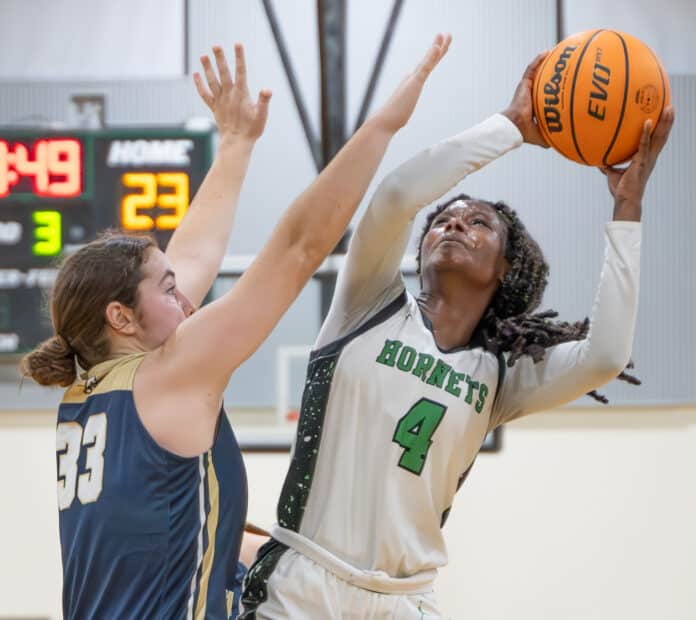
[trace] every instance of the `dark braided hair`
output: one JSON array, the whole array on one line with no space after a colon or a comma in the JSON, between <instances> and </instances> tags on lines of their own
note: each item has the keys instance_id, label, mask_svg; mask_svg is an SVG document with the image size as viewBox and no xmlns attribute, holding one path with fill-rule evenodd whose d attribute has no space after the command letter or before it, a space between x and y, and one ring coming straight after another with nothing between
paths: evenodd
<instances>
[{"instance_id":1,"label":"dark braided hair","mask_svg":"<svg viewBox=\"0 0 696 620\"><path fill-rule=\"evenodd\" d=\"M549 267L539 246L529 233L515 211L502 201L494 203L485 200L473 199L465 194L460 194L436 207L427 217L418 245L417 266L419 275L421 270L421 247L425 236L437 216L454 202L471 200L491 207L507 227L507 239L505 257L510 266L501 284L475 330L480 335L484 348L496 355L509 351L507 365L511 366L523 355L530 356L536 364L543 359L547 348L564 342L581 340L587 337L590 323L588 318L573 323L552 320L559 316L555 310L549 310L533 313L540 304L548 279ZM618 378L635 385L641 384L638 379L622 371ZM605 404L609 402L607 398L593 390L588 395ZM634 367L630 362L627 368Z\"/></svg>"}]
</instances>

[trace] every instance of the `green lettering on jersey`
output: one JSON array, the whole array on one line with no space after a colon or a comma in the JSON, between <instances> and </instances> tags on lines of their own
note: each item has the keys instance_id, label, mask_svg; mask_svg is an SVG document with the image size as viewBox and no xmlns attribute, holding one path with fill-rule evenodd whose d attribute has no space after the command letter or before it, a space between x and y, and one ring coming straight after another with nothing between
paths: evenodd
<instances>
[{"instance_id":1,"label":"green lettering on jersey","mask_svg":"<svg viewBox=\"0 0 696 620\"><path fill-rule=\"evenodd\" d=\"M479 388L479 382L475 381L467 375L466 380L468 387L467 394L464 401L468 404L472 404L473 398L473 391Z\"/></svg>"},{"instance_id":2,"label":"green lettering on jersey","mask_svg":"<svg viewBox=\"0 0 696 620\"><path fill-rule=\"evenodd\" d=\"M464 373L460 373L453 371L449 373L449 379L446 386L445 390L449 393L457 397L461 395L461 390L458 386L459 381L463 380L468 376Z\"/></svg>"},{"instance_id":3,"label":"green lettering on jersey","mask_svg":"<svg viewBox=\"0 0 696 620\"><path fill-rule=\"evenodd\" d=\"M444 380L447 374L451 370L451 366L442 361L438 358L436 366L430 375L426 383L429 385L435 385L440 388L444 387L443 386Z\"/></svg>"},{"instance_id":4,"label":"green lettering on jersey","mask_svg":"<svg viewBox=\"0 0 696 620\"><path fill-rule=\"evenodd\" d=\"M475 391L478 391L475 409L477 413L482 413L490 389L484 384L477 381L465 373L456 372L450 365L430 354L418 352L414 347L405 344L399 340L392 340L386 339L382 349L376 359L376 362L411 374L427 384L441 389L458 398L463 396L465 402L470 405L474 402ZM466 384L466 391L462 394L464 380Z\"/></svg>"},{"instance_id":5,"label":"green lettering on jersey","mask_svg":"<svg viewBox=\"0 0 696 620\"><path fill-rule=\"evenodd\" d=\"M401 352L397 361L397 365L398 369L407 372L409 372L413 366L417 355L417 353L415 349L409 346L404 346Z\"/></svg>"},{"instance_id":6,"label":"green lettering on jersey","mask_svg":"<svg viewBox=\"0 0 696 620\"><path fill-rule=\"evenodd\" d=\"M489 391L487 385L482 383L479 390L479 396L475 406L476 413L481 413L485 403L485 401Z\"/></svg>"},{"instance_id":7,"label":"green lettering on jersey","mask_svg":"<svg viewBox=\"0 0 696 620\"><path fill-rule=\"evenodd\" d=\"M422 381L426 381L426 374L430 369L433 365L434 361L434 357L428 354L418 353L418 360L412 374L417 377L421 378Z\"/></svg>"},{"instance_id":8,"label":"green lettering on jersey","mask_svg":"<svg viewBox=\"0 0 696 620\"><path fill-rule=\"evenodd\" d=\"M379 363L392 367L394 367L396 359L396 355L403 343L398 340L386 340L383 348L376 360Z\"/></svg>"}]
</instances>

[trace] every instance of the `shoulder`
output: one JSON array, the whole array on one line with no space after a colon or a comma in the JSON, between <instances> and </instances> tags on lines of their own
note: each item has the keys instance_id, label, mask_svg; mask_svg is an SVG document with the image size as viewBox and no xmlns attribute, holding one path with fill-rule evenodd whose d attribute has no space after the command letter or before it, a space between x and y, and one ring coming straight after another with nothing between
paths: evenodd
<instances>
[{"instance_id":1,"label":"shoulder","mask_svg":"<svg viewBox=\"0 0 696 620\"><path fill-rule=\"evenodd\" d=\"M90 396L97 396L115 391L132 391L137 370L145 358L146 353L137 353L105 361L94 366L81 374L75 382L64 392L62 404L79 404L85 402Z\"/></svg>"}]
</instances>

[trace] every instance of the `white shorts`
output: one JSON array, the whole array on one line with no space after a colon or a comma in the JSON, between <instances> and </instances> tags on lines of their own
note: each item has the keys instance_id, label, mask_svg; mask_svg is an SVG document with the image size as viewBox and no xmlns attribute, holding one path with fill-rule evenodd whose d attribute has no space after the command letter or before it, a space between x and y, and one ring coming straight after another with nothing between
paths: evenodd
<instances>
[{"instance_id":1,"label":"white shorts","mask_svg":"<svg viewBox=\"0 0 696 620\"><path fill-rule=\"evenodd\" d=\"M349 584L293 549L287 549L279 559L267 583L267 599L256 608L255 615L250 616L258 620L411 620L434 620L443 618L437 607L434 593L406 595L402 594L385 594L374 592Z\"/></svg>"}]
</instances>

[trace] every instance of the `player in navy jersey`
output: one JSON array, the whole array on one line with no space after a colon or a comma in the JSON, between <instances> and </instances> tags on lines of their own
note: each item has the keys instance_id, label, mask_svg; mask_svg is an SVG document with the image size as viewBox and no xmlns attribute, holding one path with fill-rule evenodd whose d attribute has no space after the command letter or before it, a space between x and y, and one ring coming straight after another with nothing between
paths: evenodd
<instances>
[{"instance_id":1,"label":"player in navy jersey","mask_svg":"<svg viewBox=\"0 0 696 620\"><path fill-rule=\"evenodd\" d=\"M51 297L51 317L55 335L23 359L23 372L41 384L68 387L58 412L56 441L58 501L63 568L63 609L65 620L93 618L229 618L235 605L233 591L238 585L238 558L247 505L246 476L239 448L222 406L222 395L232 373L263 341L340 238L364 194L393 135L408 121L429 75L447 50L450 38L438 35L420 65L404 80L384 106L368 119L316 180L286 210L263 249L230 292L196 311L213 282L226 249L236 204L253 147L264 128L270 93L262 91L256 104L249 97L242 46L236 45L236 70L233 78L220 48L215 48L217 75L207 57L202 58L207 87L199 75L194 76L198 92L214 114L220 135L216 157L188 212L163 253L150 238L108 233L69 256L59 270Z\"/></svg>"},{"instance_id":2,"label":"player in navy jersey","mask_svg":"<svg viewBox=\"0 0 696 620\"><path fill-rule=\"evenodd\" d=\"M527 69L508 109L430 148L398 167L382 181L353 234L330 309L310 355L294 453L278 504L278 523L248 574L242 601L245 620L343 618L416 620L442 618L432 586L438 569L448 562L442 530L455 495L467 475L487 433L509 420L568 402L620 375L630 358L638 301L642 196L649 177L668 136L675 115L668 107L651 136L649 122L643 129L639 151L625 170L604 169L614 201L613 220L605 225L606 251L591 322L565 323L553 321L554 313L535 313L546 285L548 269L541 250L510 206L460 195L443 202L429 215L417 248L421 289L415 297L406 290L400 267L416 214L470 174L524 143L544 144L532 116L531 83L542 54Z\"/></svg>"}]
</instances>

